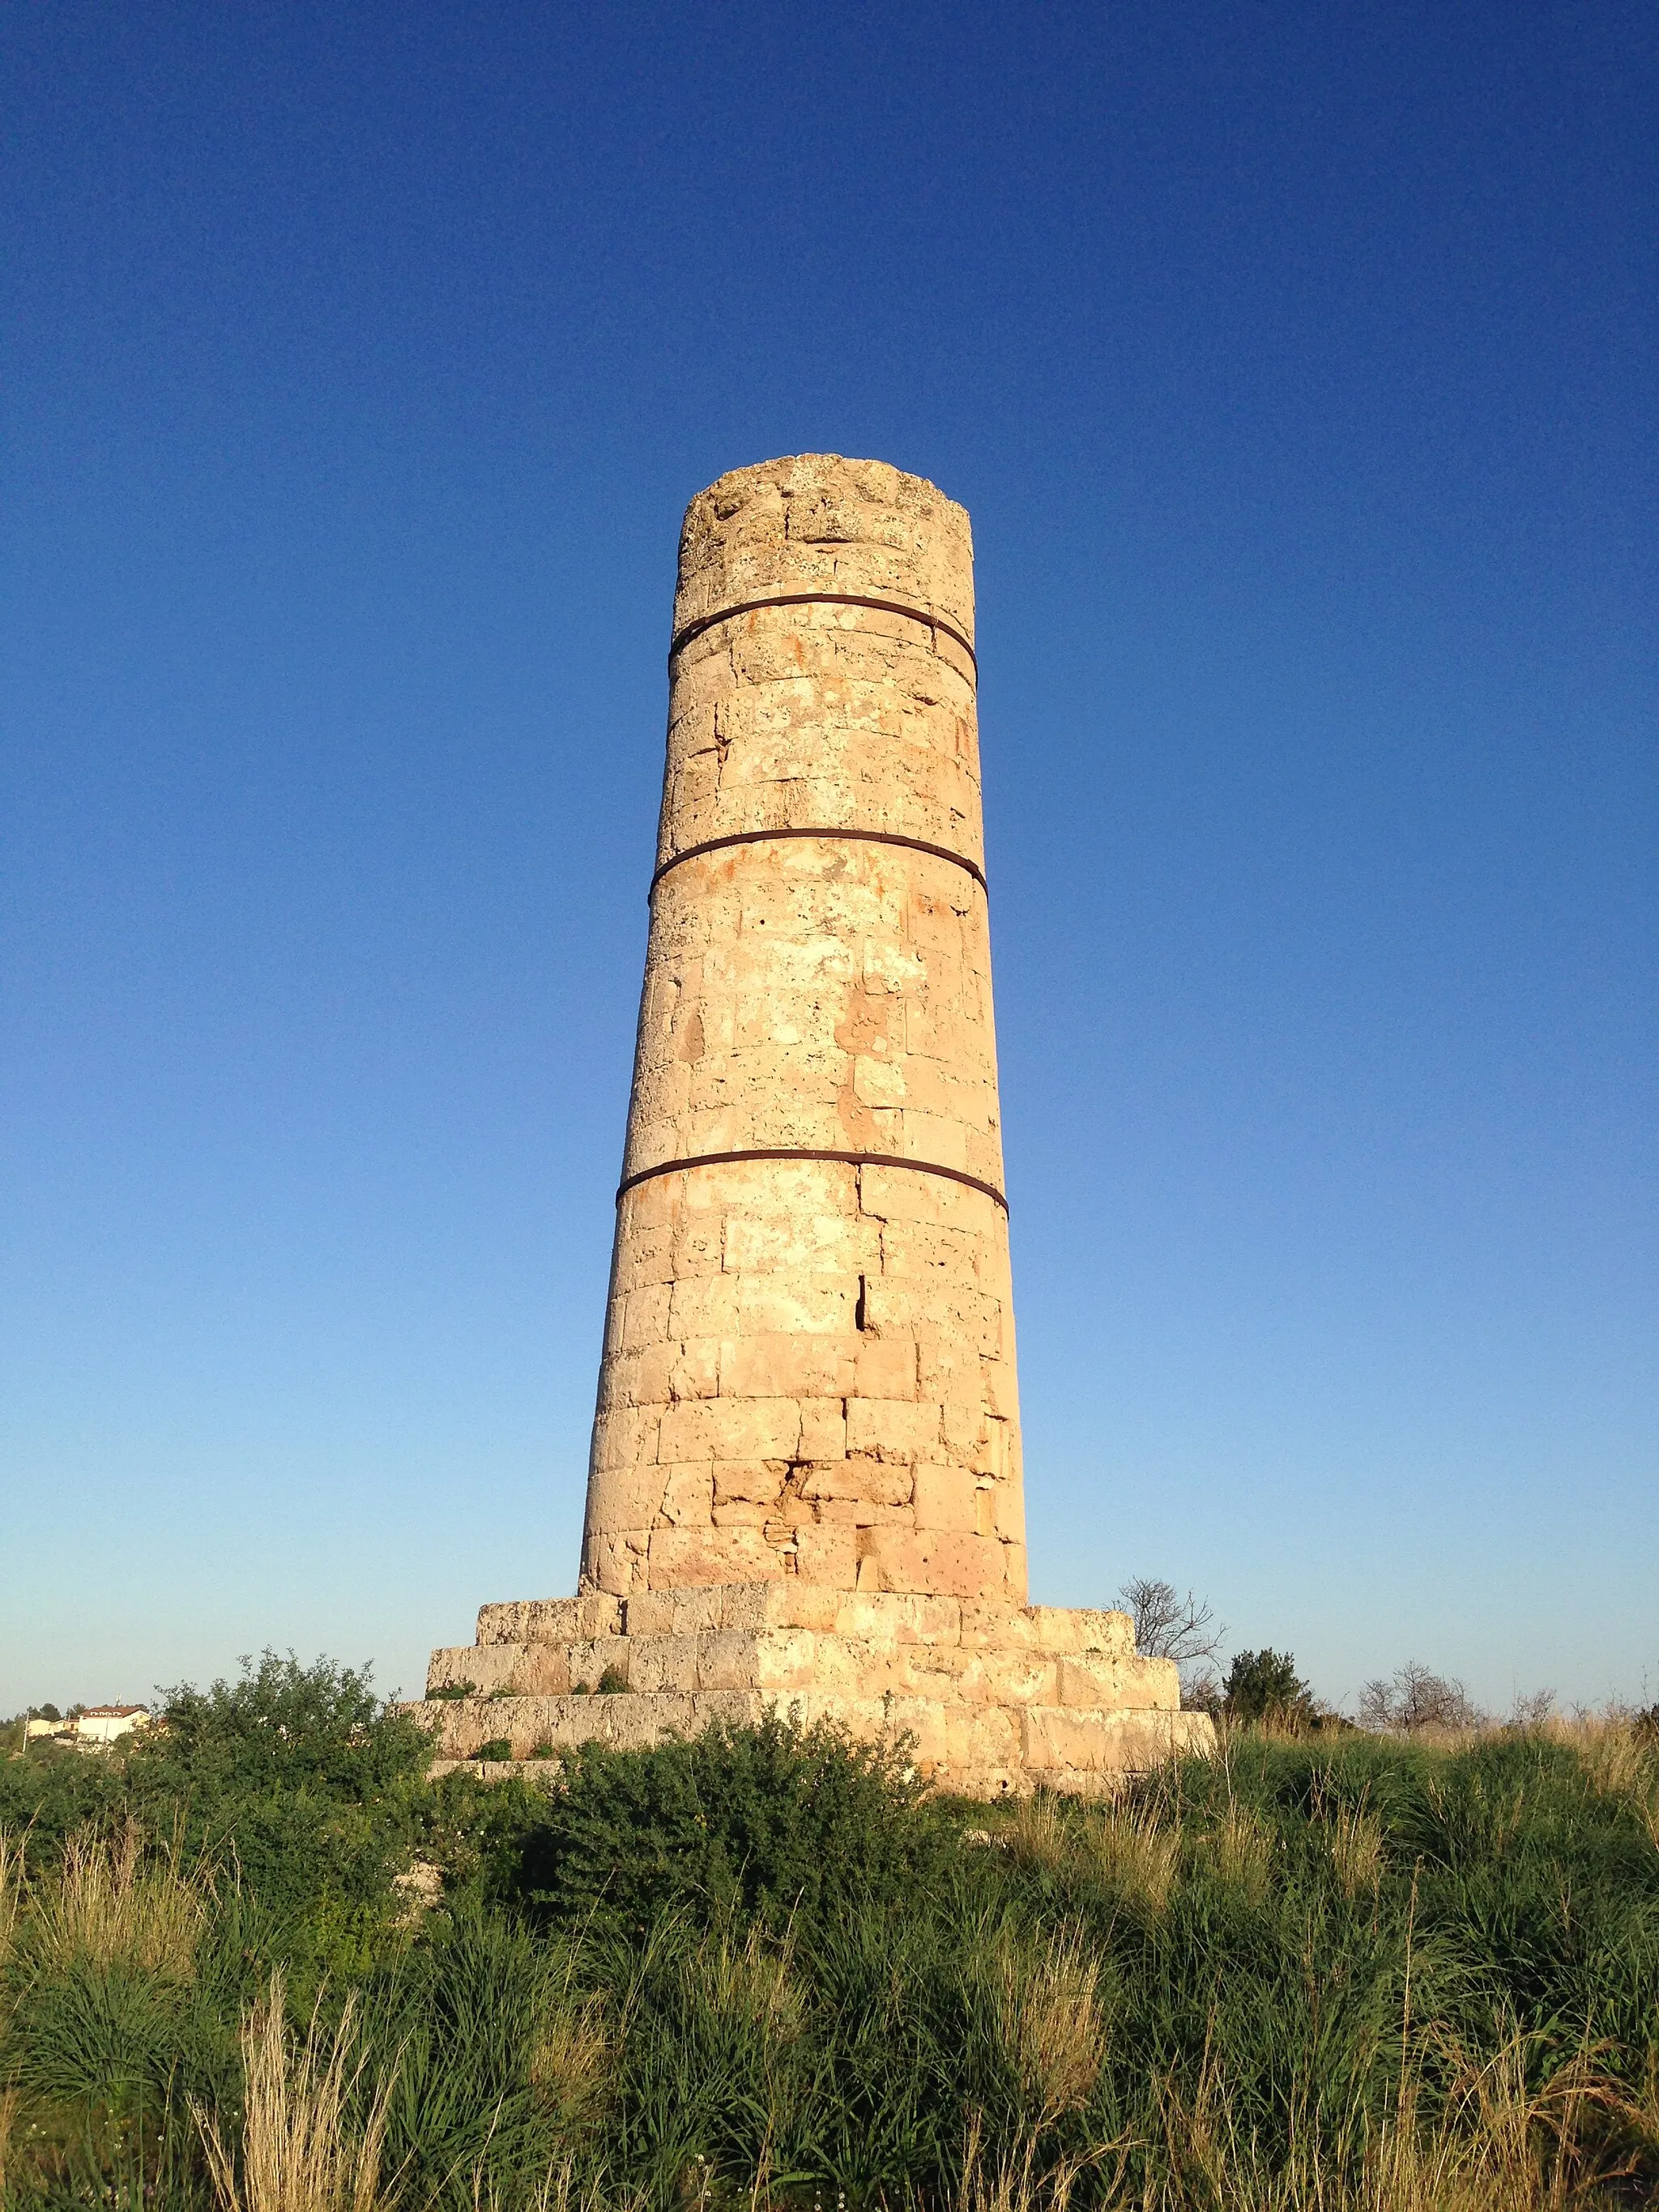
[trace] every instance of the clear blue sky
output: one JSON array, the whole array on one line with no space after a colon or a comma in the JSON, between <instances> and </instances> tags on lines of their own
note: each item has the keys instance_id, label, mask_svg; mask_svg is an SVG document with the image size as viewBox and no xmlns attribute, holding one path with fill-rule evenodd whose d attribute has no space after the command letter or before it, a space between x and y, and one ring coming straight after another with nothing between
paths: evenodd
<instances>
[{"instance_id":1,"label":"clear blue sky","mask_svg":"<svg viewBox=\"0 0 1659 2212\"><path fill-rule=\"evenodd\" d=\"M1036 1596L1097 1603L1139 1571L1207 1592L1241 1644L1287 1646L1332 1698L1415 1656L1503 1706L1516 1688L1659 1696L1655 1176L1656 15L1639 4L1021 5L91 4L8 8L4 43L3 1273L0 1293L0 1704L138 1696L267 1644L375 1662L382 1686L415 1686L430 1644L467 1640L478 1601L572 1588L659 787L673 551L684 501L728 467L807 448L881 457L932 477L972 511L978 545L982 733Z\"/></svg>"}]
</instances>

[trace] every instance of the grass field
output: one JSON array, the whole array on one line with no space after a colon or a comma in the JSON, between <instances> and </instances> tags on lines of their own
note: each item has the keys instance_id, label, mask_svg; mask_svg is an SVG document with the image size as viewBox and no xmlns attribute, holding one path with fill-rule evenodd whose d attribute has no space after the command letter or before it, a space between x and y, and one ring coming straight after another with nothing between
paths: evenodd
<instances>
[{"instance_id":1,"label":"grass field","mask_svg":"<svg viewBox=\"0 0 1659 2212\"><path fill-rule=\"evenodd\" d=\"M582 1753L550 1797L521 1784L425 1779L426 1742L351 1674L268 1659L240 1685L173 1694L166 1729L124 1755L50 1751L0 1762L0 2160L7 2207L213 2205L248 2212L641 2205L1273 2207L1503 2212L1659 2202L1659 1753L1628 1720L1491 1732L1443 1742L1231 1733L1221 1758L1149 1777L1110 1808L930 1802L890 1757L778 1724L641 1754Z\"/></svg>"}]
</instances>

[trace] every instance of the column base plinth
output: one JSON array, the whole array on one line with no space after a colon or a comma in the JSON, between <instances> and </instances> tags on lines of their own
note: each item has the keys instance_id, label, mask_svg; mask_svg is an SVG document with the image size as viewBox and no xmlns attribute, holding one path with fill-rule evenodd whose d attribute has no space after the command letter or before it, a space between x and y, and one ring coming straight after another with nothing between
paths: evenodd
<instances>
[{"instance_id":1,"label":"column base plinth","mask_svg":"<svg viewBox=\"0 0 1659 2212\"><path fill-rule=\"evenodd\" d=\"M638 1749L722 1722L751 1725L775 1711L808 1724L831 1720L863 1741L906 1737L921 1776L938 1790L988 1798L1048 1788L1085 1796L1111 1796L1127 1775L1215 1747L1209 1717L1181 1711L1174 1663L1136 1653L1129 1617L1119 1612L1008 1605L886 1593L852 1593L769 1583L485 1605L475 1644L433 1653L425 1700L405 1708L434 1729L438 1773L470 1765L486 1778L540 1769L583 1741Z\"/></svg>"}]
</instances>

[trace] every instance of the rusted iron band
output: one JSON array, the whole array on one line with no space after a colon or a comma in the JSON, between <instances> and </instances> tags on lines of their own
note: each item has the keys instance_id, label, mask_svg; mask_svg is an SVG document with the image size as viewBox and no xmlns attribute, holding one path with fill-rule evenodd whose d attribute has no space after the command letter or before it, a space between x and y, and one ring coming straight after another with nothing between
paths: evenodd
<instances>
[{"instance_id":1,"label":"rusted iron band","mask_svg":"<svg viewBox=\"0 0 1659 2212\"><path fill-rule=\"evenodd\" d=\"M1005 1195L991 1183L945 1165L889 1154L810 1148L787 1147L749 1149L668 1160L623 1178L617 1193L617 1204L628 1191L652 1178L693 1168L764 1160L813 1160L864 1166L912 1170L951 1180L988 1195L1006 1213L1009 1204Z\"/></svg>"},{"instance_id":2,"label":"rusted iron band","mask_svg":"<svg viewBox=\"0 0 1659 2212\"><path fill-rule=\"evenodd\" d=\"M977 661L973 646L963 631L945 618L895 601L854 594L817 592L769 596L732 606L689 623L672 639L669 651L670 664L690 641L715 625L764 608L820 604L860 607L897 615L948 635L965 651L977 677Z\"/></svg>"},{"instance_id":3,"label":"rusted iron band","mask_svg":"<svg viewBox=\"0 0 1659 2212\"><path fill-rule=\"evenodd\" d=\"M781 839L843 839L874 842L908 848L942 859L966 871L989 896L985 873L973 860L943 846L902 835L846 828L812 828L807 827L750 830L726 835L695 844L665 860L653 873L647 896L651 896L664 876L684 861L724 848L750 842Z\"/></svg>"}]
</instances>

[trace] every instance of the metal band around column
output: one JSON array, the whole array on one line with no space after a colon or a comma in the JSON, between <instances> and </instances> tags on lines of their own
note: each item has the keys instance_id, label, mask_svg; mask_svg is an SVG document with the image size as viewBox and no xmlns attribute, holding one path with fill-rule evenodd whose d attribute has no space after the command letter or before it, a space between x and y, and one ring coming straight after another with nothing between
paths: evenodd
<instances>
[{"instance_id":1,"label":"metal band around column","mask_svg":"<svg viewBox=\"0 0 1659 2212\"><path fill-rule=\"evenodd\" d=\"M962 630L946 618L896 602L867 596L823 592L772 595L726 608L688 623L672 640L668 655L671 664L684 647L711 627L764 608L821 604L859 607L897 615L951 636L968 655L977 678L977 661L973 645Z\"/></svg>"},{"instance_id":2,"label":"metal band around column","mask_svg":"<svg viewBox=\"0 0 1659 2212\"><path fill-rule=\"evenodd\" d=\"M943 860L965 871L989 896L985 873L973 860L943 846L898 834L846 828L817 828L807 827L750 830L732 833L693 844L661 863L653 874L647 893L648 899L665 874L684 862L720 849L757 842L794 839L852 840L908 848Z\"/></svg>"},{"instance_id":3,"label":"metal band around column","mask_svg":"<svg viewBox=\"0 0 1659 2212\"><path fill-rule=\"evenodd\" d=\"M988 1196L1007 1214L1007 1198L994 1184L945 1165L888 1154L811 1148L784 1147L749 1149L667 1160L623 1177L615 1194L618 1204L628 1191L653 1178L694 1168L758 1161L805 1160L876 1167L906 1169L951 1180Z\"/></svg>"}]
</instances>

